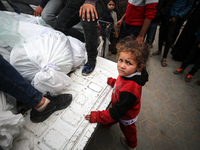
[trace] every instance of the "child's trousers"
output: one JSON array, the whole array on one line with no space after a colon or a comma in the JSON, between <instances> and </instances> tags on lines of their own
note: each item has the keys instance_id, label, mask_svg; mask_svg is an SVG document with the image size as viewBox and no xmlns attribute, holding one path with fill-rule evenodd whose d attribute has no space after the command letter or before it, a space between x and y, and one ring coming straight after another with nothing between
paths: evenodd
<instances>
[{"instance_id":1,"label":"child's trousers","mask_svg":"<svg viewBox=\"0 0 200 150\"><path fill-rule=\"evenodd\" d=\"M136 127L135 123L134 123L130 125L125 126L124 124L120 123L119 122L120 126L120 127L125 136L127 142L129 146L133 148L137 146L137 134Z\"/></svg>"}]
</instances>

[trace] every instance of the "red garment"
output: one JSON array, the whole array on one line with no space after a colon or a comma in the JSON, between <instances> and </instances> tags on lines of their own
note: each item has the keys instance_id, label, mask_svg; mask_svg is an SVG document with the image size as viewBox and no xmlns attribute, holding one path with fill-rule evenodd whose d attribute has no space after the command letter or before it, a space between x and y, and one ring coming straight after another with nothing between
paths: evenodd
<instances>
[{"instance_id":1,"label":"red garment","mask_svg":"<svg viewBox=\"0 0 200 150\"><path fill-rule=\"evenodd\" d=\"M122 77L123 76L118 76L117 80L112 78L108 78L108 82L107 83L113 87L115 84L115 88L113 90L111 102L112 102L112 106L115 107L114 104L119 101L120 101L120 94L125 92L125 94L128 93L126 94L130 93L133 94L135 98L134 103L131 107L126 113L123 117L119 118L120 119L126 120L130 120L138 116L140 110L141 104L141 98L142 90L142 86L136 83L135 81L131 80L127 80ZM101 123L109 126L118 121L111 117L111 115L109 109L101 111L92 111L90 115L90 122L93 123ZM126 126L120 122L120 127L125 136L130 147L136 147L137 145L137 141L136 128L135 123ZM131 101L131 99L128 100ZM121 110L122 112L124 111L122 110Z\"/></svg>"},{"instance_id":2,"label":"red garment","mask_svg":"<svg viewBox=\"0 0 200 150\"><path fill-rule=\"evenodd\" d=\"M126 13L126 23L129 25L142 26L145 18L151 20L153 19L156 14L156 7L158 3L158 0L128 0L127 8Z\"/></svg>"}]
</instances>

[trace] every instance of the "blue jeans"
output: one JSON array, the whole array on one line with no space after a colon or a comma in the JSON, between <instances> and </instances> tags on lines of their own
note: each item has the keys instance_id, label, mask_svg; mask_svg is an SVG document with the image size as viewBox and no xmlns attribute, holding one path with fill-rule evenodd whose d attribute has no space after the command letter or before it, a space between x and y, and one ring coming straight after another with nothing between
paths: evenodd
<instances>
[{"instance_id":1,"label":"blue jeans","mask_svg":"<svg viewBox=\"0 0 200 150\"><path fill-rule=\"evenodd\" d=\"M72 27L81 21L84 32L84 39L86 44L86 48L88 56L88 61L96 61L97 54L98 36L98 29L97 20L88 22L89 21L82 21L82 20L79 16L79 10L85 1L86 0L70 0L68 4L66 5L65 6L60 13L54 24L54 28L62 32L66 35L72 35L82 41L83 38L78 35L81 35L79 30L73 30ZM106 7L106 2L105 4L104 0L98 0L98 1L96 4L96 9L99 17L102 15Z\"/></svg>"},{"instance_id":2,"label":"blue jeans","mask_svg":"<svg viewBox=\"0 0 200 150\"><path fill-rule=\"evenodd\" d=\"M32 85L21 76L17 70L0 55L0 90L4 92L9 94L14 97L19 101L31 107L38 105L42 98L43 97L41 93L35 89Z\"/></svg>"}]
</instances>

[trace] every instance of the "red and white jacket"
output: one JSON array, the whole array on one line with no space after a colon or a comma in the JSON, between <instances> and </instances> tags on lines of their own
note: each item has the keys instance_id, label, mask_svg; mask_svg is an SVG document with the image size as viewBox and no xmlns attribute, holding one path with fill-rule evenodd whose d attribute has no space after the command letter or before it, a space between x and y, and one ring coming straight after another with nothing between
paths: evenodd
<instances>
[{"instance_id":1,"label":"red and white jacket","mask_svg":"<svg viewBox=\"0 0 200 150\"><path fill-rule=\"evenodd\" d=\"M158 1L159 0L128 0L127 8L126 13L126 20L125 20L128 25L141 26L143 25L143 22L145 18L151 20L153 19L156 14L156 8Z\"/></svg>"}]
</instances>

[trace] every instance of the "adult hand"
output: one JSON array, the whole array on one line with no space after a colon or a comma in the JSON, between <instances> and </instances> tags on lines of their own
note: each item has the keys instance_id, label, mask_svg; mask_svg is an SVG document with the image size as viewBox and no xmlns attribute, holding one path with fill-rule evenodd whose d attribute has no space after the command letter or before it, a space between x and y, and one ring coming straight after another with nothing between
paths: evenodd
<instances>
[{"instance_id":1,"label":"adult hand","mask_svg":"<svg viewBox=\"0 0 200 150\"><path fill-rule=\"evenodd\" d=\"M43 10L43 9L40 5L38 6L37 6L34 12L34 16L41 16L41 14Z\"/></svg>"},{"instance_id":2,"label":"adult hand","mask_svg":"<svg viewBox=\"0 0 200 150\"><path fill-rule=\"evenodd\" d=\"M90 120L90 115L86 115L85 118L86 120Z\"/></svg>"},{"instance_id":3,"label":"adult hand","mask_svg":"<svg viewBox=\"0 0 200 150\"><path fill-rule=\"evenodd\" d=\"M98 16L95 6L91 4L86 4L88 3L84 4L80 7L79 14L79 16L83 18L82 19L84 22L86 18L85 17L85 13L87 17L87 21L90 22L90 16L91 18L92 16L92 21L95 21L95 19L98 19ZM91 16L90 15L91 13Z\"/></svg>"},{"instance_id":4,"label":"adult hand","mask_svg":"<svg viewBox=\"0 0 200 150\"><path fill-rule=\"evenodd\" d=\"M123 20L121 18L116 24L117 29L118 28L121 27L121 26L123 22Z\"/></svg>"},{"instance_id":5,"label":"adult hand","mask_svg":"<svg viewBox=\"0 0 200 150\"><path fill-rule=\"evenodd\" d=\"M140 44L142 44L144 40L144 37L142 37L138 36L136 39L136 41Z\"/></svg>"}]
</instances>

